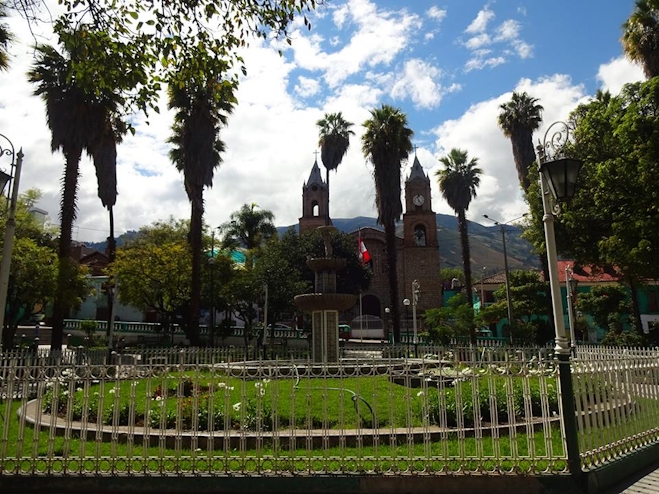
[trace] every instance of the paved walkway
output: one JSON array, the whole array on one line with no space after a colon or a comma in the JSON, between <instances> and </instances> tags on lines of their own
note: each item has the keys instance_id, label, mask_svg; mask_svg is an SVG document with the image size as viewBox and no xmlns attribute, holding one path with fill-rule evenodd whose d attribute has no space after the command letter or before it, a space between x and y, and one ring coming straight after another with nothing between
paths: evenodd
<instances>
[{"instance_id":1,"label":"paved walkway","mask_svg":"<svg viewBox=\"0 0 659 494\"><path fill-rule=\"evenodd\" d=\"M658 462L638 472L622 482L613 486L602 493L603 494L659 494L659 462Z\"/></svg>"}]
</instances>

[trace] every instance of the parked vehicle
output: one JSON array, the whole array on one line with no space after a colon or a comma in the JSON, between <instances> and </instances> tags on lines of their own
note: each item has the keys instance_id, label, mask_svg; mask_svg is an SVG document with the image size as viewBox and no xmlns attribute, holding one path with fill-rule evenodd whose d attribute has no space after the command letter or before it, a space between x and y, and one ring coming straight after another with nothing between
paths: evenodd
<instances>
[{"instance_id":1,"label":"parked vehicle","mask_svg":"<svg viewBox=\"0 0 659 494\"><path fill-rule=\"evenodd\" d=\"M339 338L342 339L346 341L350 339L351 337L351 333L352 331L350 325L344 324L340 324L338 328L339 330Z\"/></svg>"}]
</instances>

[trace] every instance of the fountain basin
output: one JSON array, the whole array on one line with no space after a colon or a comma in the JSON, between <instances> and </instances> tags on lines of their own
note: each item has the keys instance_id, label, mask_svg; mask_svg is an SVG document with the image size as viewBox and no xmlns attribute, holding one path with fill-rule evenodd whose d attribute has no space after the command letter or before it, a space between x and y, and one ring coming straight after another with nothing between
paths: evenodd
<instances>
[{"instance_id":1,"label":"fountain basin","mask_svg":"<svg viewBox=\"0 0 659 494\"><path fill-rule=\"evenodd\" d=\"M294 302L296 306L305 311L333 310L344 311L354 306L358 298L356 295L335 293L310 293L298 295L294 297Z\"/></svg>"},{"instance_id":2,"label":"fountain basin","mask_svg":"<svg viewBox=\"0 0 659 494\"><path fill-rule=\"evenodd\" d=\"M315 272L326 271L330 270L335 271L339 270L345 267L347 261L345 259L341 259L329 257L325 257L321 258L314 258L307 260L307 266Z\"/></svg>"}]
</instances>

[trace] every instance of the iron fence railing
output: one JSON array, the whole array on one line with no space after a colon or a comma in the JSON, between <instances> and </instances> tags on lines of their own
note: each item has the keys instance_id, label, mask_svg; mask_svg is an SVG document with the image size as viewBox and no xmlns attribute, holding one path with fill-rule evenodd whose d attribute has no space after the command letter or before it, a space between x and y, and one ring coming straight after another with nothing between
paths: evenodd
<instances>
[{"instance_id":1,"label":"iron fence railing","mask_svg":"<svg viewBox=\"0 0 659 494\"><path fill-rule=\"evenodd\" d=\"M629 453L659 441L659 349L645 349L579 346L572 364L572 368L581 459L584 468L591 468L619 458Z\"/></svg>"},{"instance_id":2,"label":"iron fence railing","mask_svg":"<svg viewBox=\"0 0 659 494\"><path fill-rule=\"evenodd\" d=\"M0 365L2 389L0 463L4 475L65 474L88 475L191 474L229 475L338 474L353 473L436 474L451 472L564 472L565 448L558 417L559 399L555 365L539 349L428 349L420 359L383 356L382 346L347 350L339 363L314 363L307 359L247 360L229 350L170 349L161 351L144 349L140 354L88 355L72 352L4 353Z\"/></svg>"},{"instance_id":3,"label":"iron fence railing","mask_svg":"<svg viewBox=\"0 0 659 494\"><path fill-rule=\"evenodd\" d=\"M567 468L565 430L561 418L561 391L552 348L418 346L416 358L405 345L344 345L339 363L313 363L304 349L268 354L245 354L258 349L228 348L135 349L118 354L77 348L54 353L47 350L4 352L0 357L0 471L2 475L170 475L290 475L361 474L428 475L452 473L565 473ZM582 466L588 469L659 440L659 351L579 346L573 359L572 367Z\"/></svg>"}]
</instances>

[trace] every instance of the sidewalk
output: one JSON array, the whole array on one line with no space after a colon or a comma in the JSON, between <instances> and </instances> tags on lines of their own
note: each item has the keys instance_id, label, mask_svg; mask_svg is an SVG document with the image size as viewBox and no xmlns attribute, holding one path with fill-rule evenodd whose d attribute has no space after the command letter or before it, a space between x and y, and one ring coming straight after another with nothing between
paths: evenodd
<instances>
[{"instance_id":1,"label":"sidewalk","mask_svg":"<svg viewBox=\"0 0 659 494\"><path fill-rule=\"evenodd\" d=\"M659 461L652 465L634 474L624 481L605 490L600 494L659 494Z\"/></svg>"}]
</instances>

